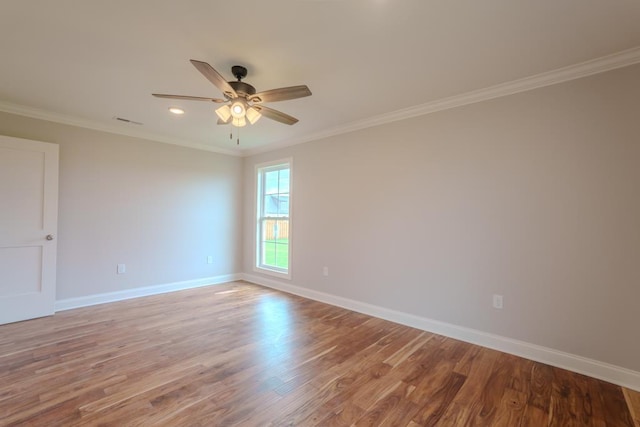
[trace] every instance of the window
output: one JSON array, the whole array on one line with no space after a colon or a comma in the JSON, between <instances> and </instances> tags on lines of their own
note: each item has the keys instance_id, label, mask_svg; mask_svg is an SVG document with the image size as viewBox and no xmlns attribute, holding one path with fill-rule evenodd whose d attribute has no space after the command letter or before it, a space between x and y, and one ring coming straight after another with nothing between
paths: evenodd
<instances>
[{"instance_id":1,"label":"window","mask_svg":"<svg viewBox=\"0 0 640 427\"><path fill-rule=\"evenodd\" d=\"M290 226L291 218L290 213L291 179L291 160L263 165L259 165L256 170L257 186L257 212L256 267L264 272L290 277Z\"/></svg>"}]
</instances>

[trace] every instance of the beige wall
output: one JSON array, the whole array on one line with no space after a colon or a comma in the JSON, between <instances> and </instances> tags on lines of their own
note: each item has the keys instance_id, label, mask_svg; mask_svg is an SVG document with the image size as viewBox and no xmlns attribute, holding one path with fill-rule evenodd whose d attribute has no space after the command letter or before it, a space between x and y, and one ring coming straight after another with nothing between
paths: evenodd
<instances>
[{"instance_id":1,"label":"beige wall","mask_svg":"<svg viewBox=\"0 0 640 427\"><path fill-rule=\"evenodd\" d=\"M640 371L640 343L637 312L640 301L640 66L636 65L575 81L291 147L245 159L244 271L253 273L254 201L253 177L255 163L292 156L294 165L292 285L306 288L537 344ZM504 310L496 310L491 307L492 293L504 295ZM329 266L330 277L322 277L322 266Z\"/></svg>"},{"instance_id":2,"label":"beige wall","mask_svg":"<svg viewBox=\"0 0 640 427\"><path fill-rule=\"evenodd\" d=\"M100 132L7 114L0 112L0 134L55 143L60 145L59 217L58 241L57 300L230 274L241 271L241 224L238 213L242 211L242 162L239 158ZM128 271L123 275L116 275L117 263L125 263ZM214 264L206 264L207 256L213 256Z\"/></svg>"}]
</instances>

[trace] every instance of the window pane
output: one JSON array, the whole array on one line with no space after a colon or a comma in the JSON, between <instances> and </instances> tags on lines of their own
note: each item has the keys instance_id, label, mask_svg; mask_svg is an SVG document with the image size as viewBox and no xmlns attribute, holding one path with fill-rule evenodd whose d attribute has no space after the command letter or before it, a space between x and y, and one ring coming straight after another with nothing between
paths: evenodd
<instances>
[{"instance_id":1,"label":"window pane","mask_svg":"<svg viewBox=\"0 0 640 427\"><path fill-rule=\"evenodd\" d=\"M289 257L288 248L288 241L285 243L275 243L275 255L276 253L275 261L275 265L273 266L284 269L288 269L288 255Z\"/></svg>"},{"instance_id":2,"label":"window pane","mask_svg":"<svg viewBox=\"0 0 640 427\"><path fill-rule=\"evenodd\" d=\"M275 249L276 253L275 266L284 269L288 269L289 253L289 220L277 220L277 225L278 233L276 241L276 247Z\"/></svg>"},{"instance_id":3,"label":"window pane","mask_svg":"<svg viewBox=\"0 0 640 427\"><path fill-rule=\"evenodd\" d=\"M289 214L289 194L280 194L278 200L278 214L281 215L288 216Z\"/></svg>"},{"instance_id":4,"label":"window pane","mask_svg":"<svg viewBox=\"0 0 640 427\"><path fill-rule=\"evenodd\" d=\"M277 224L276 220L263 220L262 235L262 241L275 242L277 238Z\"/></svg>"},{"instance_id":5,"label":"window pane","mask_svg":"<svg viewBox=\"0 0 640 427\"><path fill-rule=\"evenodd\" d=\"M279 198L277 194L270 195L265 195L263 200L264 210L264 216L273 216L277 215L279 210L278 206L279 202Z\"/></svg>"},{"instance_id":6,"label":"window pane","mask_svg":"<svg viewBox=\"0 0 640 427\"><path fill-rule=\"evenodd\" d=\"M264 194L273 194L278 193L278 186L279 182L278 178L279 174L279 171L270 171L265 173Z\"/></svg>"},{"instance_id":7,"label":"window pane","mask_svg":"<svg viewBox=\"0 0 640 427\"><path fill-rule=\"evenodd\" d=\"M263 265L270 266L276 266L276 243L263 242L261 246L262 246L263 261Z\"/></svg>"},{"instance_id":8,"label":"window pane","mask_svg":"<svg viewBox=\"0 0 640 427\"><path fill-rule=\"evenodd\" d=\"M290 170L288 169L284 169L280 171L279 178L279 193L289 193L289 186Z\"/></svg>"},{"instance_id":9,"label":"window pane","mask_svg":"<svg viewBox=\"0 0 640 427\"><path fill-rule=\"evenodd\" d=\"M288 244L289 236L289 220L276 220L276 228L277 232L275 240L279 243L284 243Z\"/></svg>"},{"instance_id":10,"label":"window pane","mask_svg":"<svg viewBox=\"0 0 640 427\"><path fill-rule=\"evenodd\" d=\"M287 270L289 262L289 220L270 220L263 220L263 231L262 235L263 239L261 243L262 255L262 264L266 266L275 267L281 269Z\"/></svg>"},{"instance_id":11,"label":"window pane","mask_svg":"<svg viewBox=\"0 0 640 427\"><path fill-rule=\"evenodd\" d=\"M265 195L263 200L264 212L264 216L274 216L278 215L283 216L288 216L289 212L289 194L275 194L273 195Z\"/></svg>"}]
</instances>

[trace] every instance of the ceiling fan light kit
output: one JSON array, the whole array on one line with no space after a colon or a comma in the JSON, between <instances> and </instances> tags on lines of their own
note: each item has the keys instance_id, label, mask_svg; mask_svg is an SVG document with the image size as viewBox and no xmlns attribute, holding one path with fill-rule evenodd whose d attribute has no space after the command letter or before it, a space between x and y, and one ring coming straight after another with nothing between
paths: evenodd
<instances>
[{"instance_id":1,"label":"ceiling fan light kit","mask_svg":"<svg viewBox=\"0 0 640 427\"><path fill-rule=\"evenodd\" d=\"M225 104L217 109L215 111L218 116L222 122L226 123L230 120L231 116L231 110L229 106Z\"/></svg>"},{"instance_id":2,"label":"ceiling fan light kit","mask_svg":"<svg viewBox=\"0 0 640 427\"><path fill-rule=\"evenodd\" d=\"M246 113L246 103L243 99L239 98L235 99L237 100L234 100L231 106L231 115L236 119L238 119L244 117Z\"/></svg>"},{"instance_id":3,"label":"ceiling fan light kit","mask_svg":"<svg viewBox=\"0 0 640 427\"><path fill-rule=\"evenodd\" d=\"M246 111L246 117L250 124L253 124L259 120L262 116L258 110L253 107L249 107Z\"/></svg>"},{"instance_id":4,"label":"ceiling fan light kit","mask_svg":"<svg viewBox=\"0 0 640 427\"><path fill-rule=\"evenodd\" d=\"M279 111L266 107L262 103L290 100L308 96L312 94L306 85L286 87L259 92L251 85L241 80L247 75L247 70L244 66L234 65L231 70L237 81L228 81L209 64L201 61L191 60L191 62L198 71L221 91L225 99L190 96L162 94L151 94L159 98L204 101L225 104L214 110L219 119L217 124L230 124L236 127L246 126L247 122L254 124L263 116L287 125L292 125L298 122L296 118Z\"/></svg>"},{"instance_id":5,"label":"ceiling fan light kit","mask_svg":"<svg viewBox=\"0 0 640 427\"><path fill-rule=\"evenodd\" d=\"M238 118L233 118L231 122L233 126L237 127L239 127L237 128L246 126L246 121L245 117L236 117Z\"/></svg>"}]
</instances>

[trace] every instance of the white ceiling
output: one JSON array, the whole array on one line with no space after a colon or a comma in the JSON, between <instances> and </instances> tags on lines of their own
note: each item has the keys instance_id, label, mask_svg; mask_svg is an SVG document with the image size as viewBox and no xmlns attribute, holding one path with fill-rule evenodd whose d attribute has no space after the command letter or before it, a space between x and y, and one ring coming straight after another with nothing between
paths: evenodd
<instances>
[{"instance_id":1,"label":"white ceiling","mask_svg":"<svg viewBox=\"0 0 640 427\"><path fill-rule=\"evenodd\" d=\"M275 0L216 1L212 0L1 0L0 5L0 109L121 132L228 152L254 152L310 139L382 115L561 68L640 46L640 1L634 0ZM267 105L301 119L291 127L264 118L240 130L240 146L229 139L230 126L216 126L215 104L157 99L150 93L167 93L220 98L220 92L189 63L189 58L208 62L231 81L231 65L244 65L250 70L246 80L259 91L307 83L314 96ZM166 110L174 104L183 107L187 113L179 118ZM140 126L116 122L114 116L144 123Z\"/></svg>"}]
</instances>

